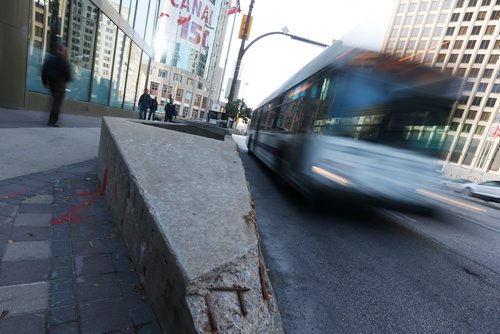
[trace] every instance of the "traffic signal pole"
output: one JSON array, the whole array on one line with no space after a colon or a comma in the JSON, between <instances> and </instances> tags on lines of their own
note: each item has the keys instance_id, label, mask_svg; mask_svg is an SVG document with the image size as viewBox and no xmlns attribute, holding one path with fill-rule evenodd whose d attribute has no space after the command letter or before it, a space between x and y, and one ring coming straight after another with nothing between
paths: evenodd
<instances>
[{"instance_id":1,"label":"traffic signal pole","mask_svg":"<svg viewBox=\"0 0 500 334\"><path fill-rule=\"evenodd\" d=\"M238 56L234 73L228 98L228 102L232 102L235 98L235 93L238 75L239 75L241 65L241 61L244 54L245 48L245 43L247 38L249 26L250 25L252 10L253 10L254 0L251 0L248 13L247 20L246 20L243 32L242 39Z\"/></svg>"}]
</instances>

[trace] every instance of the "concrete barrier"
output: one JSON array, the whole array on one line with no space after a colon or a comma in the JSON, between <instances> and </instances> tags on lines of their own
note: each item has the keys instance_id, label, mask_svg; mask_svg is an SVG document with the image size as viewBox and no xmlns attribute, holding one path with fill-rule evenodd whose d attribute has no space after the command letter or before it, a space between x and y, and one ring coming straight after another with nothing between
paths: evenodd
<instances>
[{"instance_id":1,"label":"concrete barrier","mask_svg":"<svg viewBox=\"0 0 500 334\"><path fill-rule=\"evenodd\" d=\"M229 135L223 140L207 138L206 134L185 124L161 124L162 128L150 125L155 123L116 118L104 117L98 159L98 176L103 184L113 219L121 230L134 263L141 278L148 299L165 333L282 333L281 320L259 247L255 216L241 161L238 154L236 145Z\"/></svg>"}]
</instances>

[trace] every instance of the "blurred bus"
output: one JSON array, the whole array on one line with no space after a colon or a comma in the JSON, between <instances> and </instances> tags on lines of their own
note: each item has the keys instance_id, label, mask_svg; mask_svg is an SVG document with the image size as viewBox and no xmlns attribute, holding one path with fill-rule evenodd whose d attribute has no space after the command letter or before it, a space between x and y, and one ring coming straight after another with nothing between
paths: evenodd
<instances>
[{"instance_id":1,"label":"blurred bus","mask_svg":"<svg viewBox=\"0 0 500 334\"><path fill-rule=\"evenodd\" d=\"M276 172L278 177L293 185L304 194L314 197L326 194L339 195L354 195L364 201L401 208L427 208L433 200L427 197L428 190L438 173L438 161L448 133L451 109L459 91L459 81L445 73L422 65L400 60L375 52L334 44L298 72L261 103L253 112L247 138L248 150Z\"/></svg>"}]
</instances>

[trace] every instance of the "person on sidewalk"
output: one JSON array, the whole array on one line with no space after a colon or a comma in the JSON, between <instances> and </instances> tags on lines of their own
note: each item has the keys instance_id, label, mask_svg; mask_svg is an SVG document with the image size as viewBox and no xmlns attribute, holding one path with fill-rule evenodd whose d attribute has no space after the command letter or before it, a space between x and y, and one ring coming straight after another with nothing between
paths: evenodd
<instances>
[{"instance_id":1,"label":"person on sidewalk","mask_svg":"<svg viewBox=\"0 0 500 334\"><path fill-rule=\"evenodd\" d=\"M147 113L149 108L151 105L152 101L151 97L148 92L149 92L148 89L144 89L144 93L140 96L138 103L139 111L139 118L143 120L146 120Z\"/></svg>"},{"instance_id":2,"label":"person on sidewalk","mask_svg":"<svg viewBox=\"0 0 500 334\"><path fill-rule=\"evenodd\" d=\"M149 108L148 120L156 121L155 120L155 115L158 107L158 103L157 98L155 95L154 97Z\"/></svg>"},{"instance_id":3,"label":"person on sidewalk","mask_svg":"<svg viewBox=\"0 0 500 334\"><path fill-rule=\"evenodd\" d=\"M59 45L56 50L56 55L49 55L43 65L41 75L42 82L45 87L50 89L52 96L52 106L47 126L58 127L57 123L65 95L66 84L71 80L71 67L67 59L67 50L63 45Z\"/></svg>"},{"instance_id":4,"label":"person on sidewalk","mask_svg":"<svg viewBox=\"0 0 500 334\"><path fill-rule=\"evenodd\" d=\"M167 102L165 106L165 122L172 122L172 118L174 117L176 113L176 109L174 104L173 101L172 96L170 93L168 96Z\"/></svg>"}]
</instances>

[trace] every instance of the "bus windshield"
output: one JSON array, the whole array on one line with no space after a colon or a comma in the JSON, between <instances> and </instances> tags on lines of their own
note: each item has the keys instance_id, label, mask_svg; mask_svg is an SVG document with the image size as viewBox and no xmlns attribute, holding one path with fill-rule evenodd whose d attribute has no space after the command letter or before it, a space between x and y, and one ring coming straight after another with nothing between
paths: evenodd
<instances>
[{"instance_id":1,"label":"bus windshield","mask_svg":"<svg viewBox=\"0 0 500 334\"><path fill-rule=\"evenodd\" d=\"M452 101L450 99L428 94L419 87L411 86L402 87L396 80L384 74L362 71L351 71L326 77L322 83L321 102L319 103L317 116L314 122L314 132L326 135L349 137L354 139L371 141L389 146L419 151L427 155L438 156L446 139L447 124Z\"/></svg>"}]
</instances>

